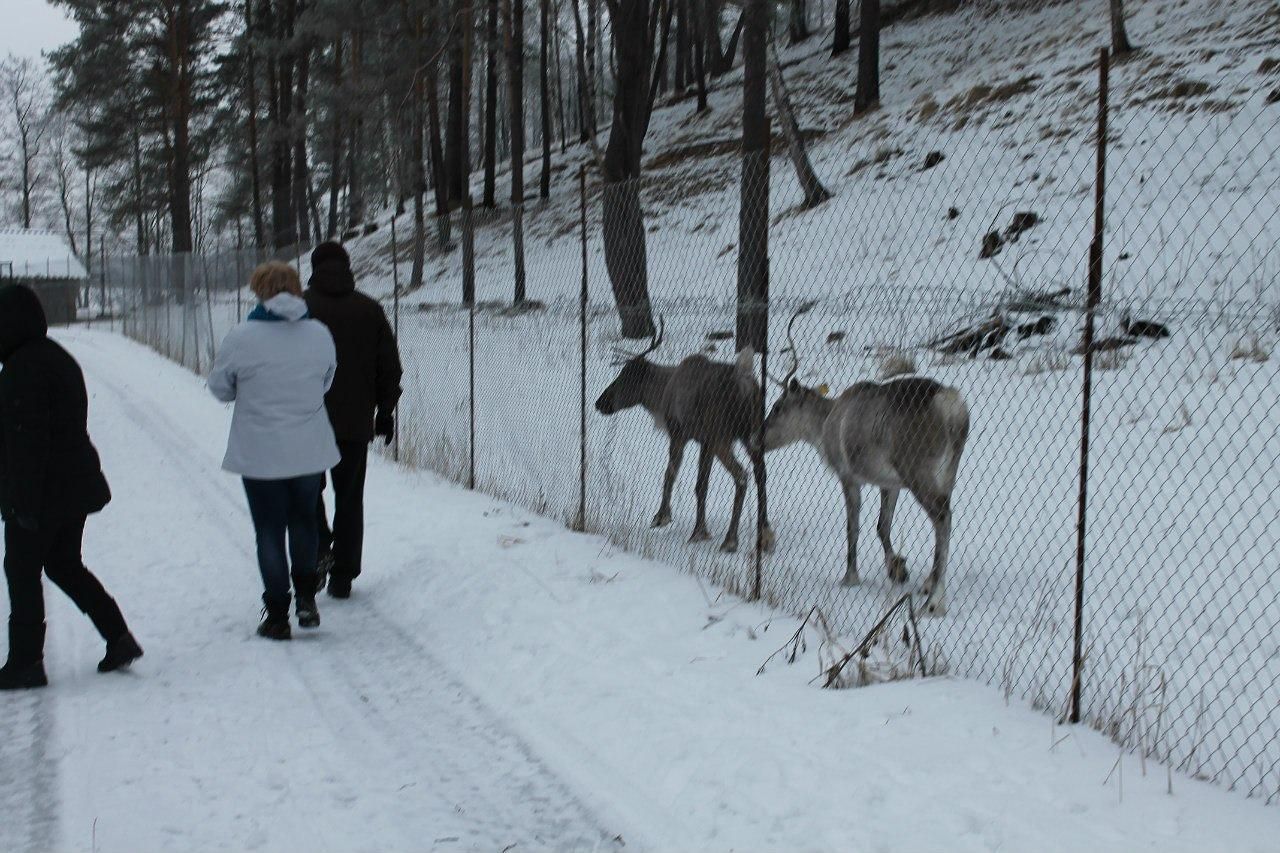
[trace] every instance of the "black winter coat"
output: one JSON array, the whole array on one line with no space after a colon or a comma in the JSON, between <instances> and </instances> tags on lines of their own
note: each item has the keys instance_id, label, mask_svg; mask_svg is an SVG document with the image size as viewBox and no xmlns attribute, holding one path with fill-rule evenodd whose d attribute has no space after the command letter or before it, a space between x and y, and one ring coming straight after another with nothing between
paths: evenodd
<instances>
[{"instance_id":1,"label":"black winter coat","mask_svg":"<svg viewBox=\"0 0 1280 853\"><path fill-rule=\"evenodd\" d=\"M340 260L327 260L314 266L305 295L311 315L328 327L334 340L337 357L337 369L333 383L326 397L326 406L337 440L341 442L370 442L374 436L375 413L392 414L401 394L402 369L395 337L381 305L375 300L356 291L354 279L348 265Z\"/></svg>"},{"instance_id":2,"label":"black winter coat","mask_svg":"<svg viewBox=\"0 0 1280 853\"><path fill-rule=\"evenodd\" d=\"M72 356L48 337L45 315L36 295L25 286L11 285L0 289L0 359L4 366L0 374L0 513L6 522L15 522L29 528L48 528L64 520L100 511L112 498L87 429L88 398L82 371Z\"/></svg>"}]
</instances>

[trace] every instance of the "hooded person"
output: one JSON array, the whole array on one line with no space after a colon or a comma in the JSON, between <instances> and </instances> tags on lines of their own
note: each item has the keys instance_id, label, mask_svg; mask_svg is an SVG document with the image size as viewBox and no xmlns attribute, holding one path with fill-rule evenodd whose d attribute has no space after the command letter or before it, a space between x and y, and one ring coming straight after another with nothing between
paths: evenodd
<instances>
[{"instance_id":1,"label":"hooded person","mask_svg":"<svg viewBox=\"0 0 1280 853\"><path fill-rule=\"evenodd\" d=\"M329 526L323 499L316 503L321 535L321 583L327 569L329 594L336 598L348 598L353 580L362 573L363 527L363 500L369 444L378 436L390 445L395 433L394 413L401 393L402 368L394 333L379 302L357 291L348 255L341 245L327 241L312 251L312 271L305 296L311 314L331 331L337 351L337 374L325 401L342 459L330 472L335 498L333 525Z\"/></svg>"},{"instance_id":2,"label":"hooded person","mask_svg":"<svg viewBox=\"0 0 1280 853\"><path fill-rule=\"evenodd\" d=\"M0 447L0 514L4 522L5 546L4 567L10 603L8 659L0 671L0 690L42 687L48 683L43 663L45 611L41 574L47 575L91 620L107 644L106 655L97 667L101 673L125 668L144 653L129 630L118 605L83 563L81 547L87 517L102 510L112 497L87 429L88 396L83 375L73 356L47 336L46 316L35 292L19 284L0 288Z\"/></svg>"},{"instance_id":3,"label":"hooded person","mask_svg":"<svg viewBox=\"0 0 1280 853\"><path fill-rule=\"evenodd\" d=\"M252 274L250 286L259 301L246 320L230 331L218 352L208 378L209 391L222 402L235 402L223 469L242 477L255 532L258 562L263 582L264 617L257 632L268 639L287 640L292 636L289 615L291 580L300 627L317 628L321 620L315 603L318 536L315 511L324 472L338 463L339 454L324 406L324 396L334 380L336 364L333 340L324 325L310 318L296 270L282 262L274 261L259 266Z\"/></svg>"}]
</instances>

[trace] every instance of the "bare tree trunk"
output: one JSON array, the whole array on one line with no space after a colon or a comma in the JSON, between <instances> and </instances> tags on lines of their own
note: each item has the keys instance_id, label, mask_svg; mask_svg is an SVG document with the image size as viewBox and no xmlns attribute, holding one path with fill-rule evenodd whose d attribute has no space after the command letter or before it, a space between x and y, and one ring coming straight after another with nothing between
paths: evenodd
<instances>
[{"instance_id":1,"label":"bare tree trunk","mask_svg":"<svg viewBox=\"0 0 1280 853\"><path fill-rule=\"evenodd\" d=\"M309 45L303 45L298 63L297 88L294 119L292 123L293 147L293 193L297 224L298 244L304 244L309 240L311 232L311 221L307 194L310 181L307 147L309 74L311 49Z\"/></svg>"},{"instance_id":2,"label":"bare tree trunk","mask_svg":"<svg viewBox=\"0 0 1280 853\"><path fill-rule=\"evenodd\" d=\"M768 229L770 131L766 101L768 10L767 0L746 0L743 16L744 28L742 173L739 235L737 324L736 337L738 350L751 346L759 352L767 351L767 310L769 294Z\"/></svg>"},{"instance_id":3,"label":"bare tree trunk","mask_svg":"<svg viewBox=\"0 0 1280 853\"><path fill-rule=\"evenodd\" d=\"M850 38L850 0L836 0L834 12L834 27L831 53L833 57L841 55L849 49L851 43Z\"/></svg>"},{"instance_id":4,"label":"bare tree trunk","mask_svg":"<svg viewBox=\"0 0 1280 853\"><path fill-rule=\"evenodd\" d=\"M341 94L342 82L342 58L343 40L341 36L334 40L334 73L333 88L335 96L332 108L331 138L329 172L329 203L327 224L325 235L327 239L336 239L338 229L339 197L341 182L342 125L340 104L344 101Z\"/></svg>"},{"instance_id":5,"label":"bare tree trunk","mask_svg":"<svg viewBox=\"0 0 1280 853\"><path fill-rule=\"evenodd\" d=\"M567 152L567 136L565 102L564 80L561 51L561 43L563 39L560 30L559 5L558 0L553 15L554 27L553 29L556 73L555 78L556 101L561 153Z\"/></svg>"},{"instance_id":6,"label":"bare tree trunk","mask_svg":"<svg viewBox=\"0 0 1280 853\"><path fill-rule=\"evenodd\" d=\"M674 92L677 97L683 95L687 88L691 62L689 52L688 0L672 0L676 10L675 31L675 39L676 43L674 64L673 83Z\"/></svg>"},{"instance_id":7,"label":"bare tree trunk","mask_svg":"<svg viewBox=\"0 0 1280 853\"><path fill-rule=\"evenodd\" d=\"M259 160L257 73L256 50L254 40L257 36L252 13L252 0L244 0L244 10L246 49L246 78L245 82L248 118L249 150L249 164L251 180L252 206L255 246L260 247L264 245L265 239L262 199L260 181L261 170Z\"/></svg>"},{"instance_id":8,"label":"bare tree trunk","mask_svg":"<svg viewBox=\"0 0 1280 853\"><path fill-rule=\"evenodd\" d=\"M588 16L586 55L586 68L587 78L586 99L591 136L594 138L598 130L597 117L599 113L598 104L598 82L601 76L597 46L599 38L599 0L586 0Z\"/></svg>"},{"instance_id":9,"label":"bare tree trunk","mask_svg":"<svg viewBox=\"0 0 1280 853\"><path fill-rule=\"evenodd\" d=\"M811 33L808 22L806 0L791 0L788 21L788 33L791 46L802 43L810 37Z\"/></svg>"},{"instance_id":10,"label":"bare tree trunk","mask_svg":"<svg viewBox=\"0 0 1280 853\"><path fill-rule=\"evenodd\" d=\"M862 114L880 101L879 41L880 33L880 0L861 0L861 10L859 36L858 75L855 97L855 114Z\"/></svg>"},{"instance_id":11,"label":"bare tree trunk","mask_svg":"<svg viewBox=\"0 0 1280 853\"><path fill-rule=\"evenodd\" d=\"M425 203L426 181L425 175L424 128L425 74L419 72L413 76L410 160L410 176L414 207L414 227L412 251L412 266L408 289L415 290L422 286L424 279L426 233L425 218ZM424 16L419 12L415 19L416 39L416 63L420 70L426 61L424 42Z\"/></svg>"},{"instance_id":12,"label":"bare tree trunk","mask_svg":"<svg viewBox=\"0 0 1280 853\"><path fill-rule=\"evenodd\" d=\"M484 169L482 206L491 209L496 208L496 160L498 80L498 0L488 0L488 11L486 37L486 84L484 108Z\"/></svg>"},{"instance_id":13,"label":"bare tree trunk","mask_svg":"<svg viewBox=\"0 0 1280 853\"><path fill-rule=\"evenodd\" d=\"M595 130L593 113L589 94L591 90L585 58L586 40L579 8L579 0L571 0L573 7L576 31L576 56L578 83L577 87L578 97L578 112L580 141L585 144L593 137Z\"/></svg>"},{"instance_id":14,"label":"bare tree trunk","mask_svg":"<svg viewBox=\"0 0 1280 853\"><path fill-rule=\"evenodd\" d=\"M772 99L786 138L789 153L804 195L804 209L813 208L831 198L831 194L824 186L813 169L807 153L802 134L788 94L775 47L771 41L769 49L768 74Z\"/></svg>"},{"instance_id":15,"label":"bare tree trunk","mask_svg":"<svg viewBox=\"0 0 1280 853\"><path fill-rule=\"evenodd\" d=\"M506 31L508 58L509 98L511 135L511 200L513 209L514 295L513 304L520 305L526 300L526 276L523 225L525 132L524 109L524 0L507 0L507 27Z\"/></svg>"},{"instance_id":16,"label":"bare tree trunk","mask_svg":"<svg viewBox=\"0 0 1280 853\"><path fill-rule=\"evenodd\" d=\"M1123 59L1135 50L1127 35L1123 0L1109 0L1112 49L1112 53L1118 59Z\"/></svg>"},{"instance_id":17,"label":"bare tree trunk","mask_svg":"<svg viewBox=\"0 0 1280 853\"><path fill-rule=\"evenodd\" d=\"M436 205L435 211L438 228L439 246L443 251L451 240L446 170L444 161L439 102L439 85L437 61L431 61L426 70L426 81L427 115L432 182Z\"/></svg>"},{"instance_id":18,"label":"bare tree trunk","mask_svg":"<svg viewBox=\"0 0 1280 853\"><path fill-rule=\"evenodd\" d=\"M644 139L648 125L648 106L653 54L653 41L650 0L614 0L611 18L617 67L613 104L613 121L603 161L604 183L602 218L605 260L620 318L622 335L627 338L650 337L654 331L648 288L646 236L639 184Z\"/></svg>"},{"instance_id":19,"label":"bare tree trunk","mask_svg":"<svg viewBox=\"0 0 1280 853\"><path fill-rule=\"evenodd\" d=\"M551 180L551 152L553 131L550 106L549 57L549 40L551 36L550 19L550 0L540 0L540 109L542 146L542 166L539 184L539 197L543 200L549 199Z\"/></svg>"},{"instance_id":20,"label":"bare tree trunk","mask_svg":"<svg viewBox=\"0 0 1280 853\"><path fill-rule=\"evenodd\" d=\"M364 150L365 144L364 109L360 104L356 104L354 110L354 120L350 122L348 146L348 164L347 173L348 189L347 210L349 227L356 228L364 222L365 206ZM352 33L351 72L351 82L353 91L359 96L362 91L362 75L364 38L360 29Z\"/></svg>"},{"instance_id":21,"label":"bare tree trunk","mask_svg":"<svg viewBox=\"0 0 1280 853\"><path fill-rule=\"evenodd\" d=\"M693 70L696 87L697 101L696 112L701 113L708 109L708 93L706 67L706 52L705 23L700 15L694 14L691 19L693 46ZM703 0L686 0L690 4L697 4Z\"/></svg>"}]
</instances>

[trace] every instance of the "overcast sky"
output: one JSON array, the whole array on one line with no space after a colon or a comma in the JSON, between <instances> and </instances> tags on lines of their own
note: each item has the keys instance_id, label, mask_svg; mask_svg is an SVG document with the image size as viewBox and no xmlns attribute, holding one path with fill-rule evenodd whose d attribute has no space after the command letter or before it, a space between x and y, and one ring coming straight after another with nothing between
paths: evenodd
<instances>
[{"instance_id":1,"label":"overcast sky","mask_svg":"<svg viewBox=\"0 0 1280 853\"><path fill-rule=\"evenodd\" d=\"M38 58L41 52L58 46L70 40L76 33L75 26L60 9L56 9L44 0L0 0L0 56L11 53Z\"/></svg>"}]
</instances>

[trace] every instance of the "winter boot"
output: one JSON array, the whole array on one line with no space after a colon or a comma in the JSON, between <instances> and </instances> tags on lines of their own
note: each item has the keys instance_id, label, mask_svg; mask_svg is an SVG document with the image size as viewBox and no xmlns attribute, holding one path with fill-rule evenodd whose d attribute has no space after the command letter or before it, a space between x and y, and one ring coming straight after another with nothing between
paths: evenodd
<instances>
[{"instance_id":1,"label":"winter boot","mask_svg":"<svg viewBox=\"0 0 1280 853\"><path fill-rule=\"evenodd\" d=\"M266 602L264 597L263 619L257 630L258 635L265 638L275 640L291 640L291 628L289 620L289 599L287 595L283 602Z\"/></svg>"},{"instance_id":2,"label":"winter boot","mask_svg":"<svg viewBox=\"0 0 1280 853\"><path fill-rule=\"evenodd\" d=\"M332 597L338 599L348 599L351 593L352 583L351 579L346 577L330 574L328 581L328 594Z\"/></svg>"},{"instance_id":3,"label":"winter boot","mask_svg":"<svg viewBox=\"0 0 1280 853\"><path fill-rule=\"evenodd\" d=\"M43 665L43 650L45 631L45 623L29 623L15 622L11 619L9 623L9 655L7 663L0 670L0 691L47 687L48 681Z\"/></svg>"},{"instance_id":4,"label":"winter boot","mask_svg":"<svg viewBox=\"0 0 1280 853\"><path fill-rule=\"evenodd\" d=\"M143 650L130 632L126 631L123 635L112 641L108 642L105 656L98 665L98 672L105 673L127 668L137 659L143 656Z\"/></svg>"},{"instance_id":5,"label":"winter boot","mask_svg":"<svg viewBox=\"0 0 1280 853\"><path fill-rule=\"evenodd\" d=\"M296 614L300 628L312 629L320 626L320 616L314 594L305 595L299 591L296 597Z\"/></svg>"}]
</instances>

